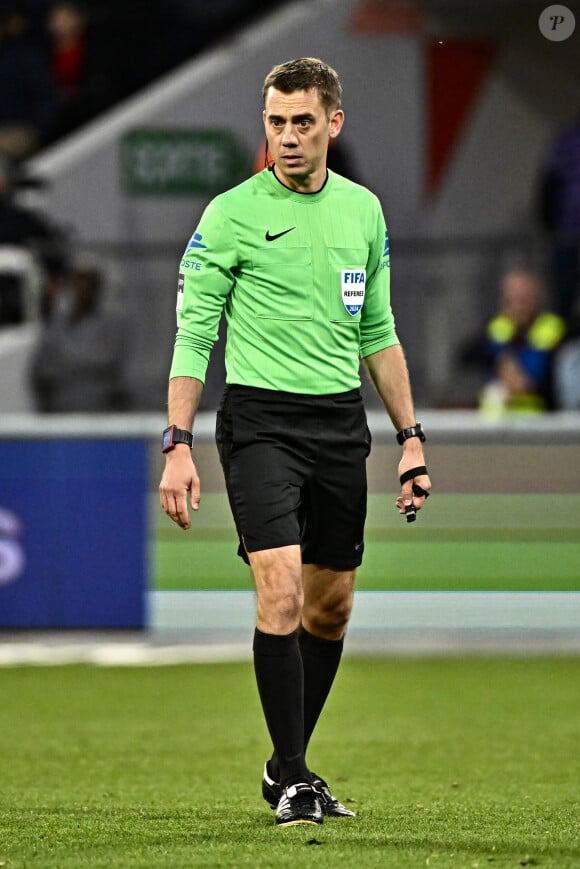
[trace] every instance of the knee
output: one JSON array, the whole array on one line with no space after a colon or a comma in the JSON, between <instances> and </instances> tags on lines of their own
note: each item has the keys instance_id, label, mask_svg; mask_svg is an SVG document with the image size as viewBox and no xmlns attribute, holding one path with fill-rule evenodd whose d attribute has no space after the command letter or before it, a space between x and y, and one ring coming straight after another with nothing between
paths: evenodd
<instances>
[{"instance_id":1,"label":"knee","mask_svg":"<svg viewBox=\"0 0 580 869\"><path fill-rule=\"evenodd\" d=\"M303 622L306 629L315 635L328 639L340 639L344 635L352 610L352 596L342 597L320 601L306 609L303 614Z\"/></svg>"},{"instance_id":2,"label":"knee","mask_svg":"<svg viewBox=\"0 0 580 869\"><path fill-rule=\"evenodd\" d=\"M257 594L257 612L258 626L267 633L285 634L295 630L299 624L303 601L302 596L298 588L271 588L267 591L263 589Z\"/></svg>"}]
</instances>

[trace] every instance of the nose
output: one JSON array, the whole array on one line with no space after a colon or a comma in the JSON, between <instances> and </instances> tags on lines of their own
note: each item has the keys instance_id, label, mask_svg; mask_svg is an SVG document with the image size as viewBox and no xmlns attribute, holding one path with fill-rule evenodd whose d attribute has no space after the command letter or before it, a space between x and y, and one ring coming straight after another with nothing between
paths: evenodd
<instances>
[{"instance_id":1,"label":"nose","mask_svg":"<svg viewBox=\"0 0 580 869\"><path fill-rule=\"evenodd\" d=\"M292 124L288 124L284 129L281 142L284 147L296 147L298 143L298 138L294 127Z\"/></svg>"}]
</instances>

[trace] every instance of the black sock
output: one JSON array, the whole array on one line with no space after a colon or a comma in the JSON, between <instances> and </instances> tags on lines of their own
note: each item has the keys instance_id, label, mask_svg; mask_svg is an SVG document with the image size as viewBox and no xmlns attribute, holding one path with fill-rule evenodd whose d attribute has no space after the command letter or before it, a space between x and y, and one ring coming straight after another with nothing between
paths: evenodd
<instances>
[{"instance_id":1,"label":"black sock","mask_svg":"<svg viewBox=\"0 0 580 869\"><path fill-rule=\"evenodd\" d=\"M297 632L284 636L267 634L256 628L253 645L255 674L263 711L278 762L277 779L283 787L301 781L308 781L308 772L304 756L304 679L302 662Z\"/></svg>"},{"instance_id":2,"label":"black sock","mask_svg":"<svg viewBox=\"0 0 580 869\"><path fill-rule=\"evenodd\" d=\"M314 636L301 626L298 635L299 644L302 658L304 675L304 753L308 744L333 683L342 655L344 640L328 640ZM268 771L271 778L278 781L279 767L277 755L275 751L268 764Z\"/></svg>"}]
</instances>

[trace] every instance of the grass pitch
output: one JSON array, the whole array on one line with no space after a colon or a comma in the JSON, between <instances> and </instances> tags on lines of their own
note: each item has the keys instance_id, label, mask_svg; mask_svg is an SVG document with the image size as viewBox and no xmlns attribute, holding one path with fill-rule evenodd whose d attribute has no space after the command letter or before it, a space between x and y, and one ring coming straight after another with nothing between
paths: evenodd
<instances>
[{"instance_id":1,"label":"grass pitch","mask_svg":"<svg viewBox=\"0 0 580 869\"><path fill-rule=\"evenodd\" d=\"M6 669L0 672L0 866L57 869L157 867L253 867L257 869L329 867L440 867L444 869L533 866L549 869L578 869L580 862L580 660L366 660L346 657L311 748L310 765L329 779L339 797L358 812L357 819L328 819L322 827L276 829L272 812L261 802L259 784L268 741L259 709L251 667L248 663L129 669L84 667Z\"/></svg>"},{"instance_id":2,"label":"grass pitch","mask_svg":"<svg viewBox=\"0 0 580 869\"><path fill-rule=\"evenodd\" d=\"M434 496L413 525L407 525L394 508L395 495L370 495L364 561L357 577L357 588L366 590L525 591L580 591L580 495L570 494L507 495L447 494ZM251 589L253 585L248 569L236 555L237 539L225 495L210 493L203 496L201 508L192 518L192 527L187 533L178 528L162 512L157 499L152 501L153 587L160 589Z\"/></svg>"}]
</instances>

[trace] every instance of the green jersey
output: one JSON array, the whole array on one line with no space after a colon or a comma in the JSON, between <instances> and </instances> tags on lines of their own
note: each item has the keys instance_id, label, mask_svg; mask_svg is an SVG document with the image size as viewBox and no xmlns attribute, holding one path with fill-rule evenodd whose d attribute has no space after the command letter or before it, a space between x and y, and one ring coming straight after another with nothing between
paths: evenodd
<instances>
[{"instance_id":1,"label":"green jersey","mask_svg":"<svg viewBox=\"0 0 580 869\"><path fill-rule=\"evenodd\" d=\"M298 193L282 185L273 172L265 170L214 199L206 209L181 261L177 307L178 326L170 377L186 376L204 380L211 349L216 340L221 312L225 309L227 325L226 382L296 393L331 394L347 391L360 386L359 359L398 342L390 304L388 239L382 211L377 198L365 188L329 171L325 186L315 194Z\"/></svg>"}]
</instances>

